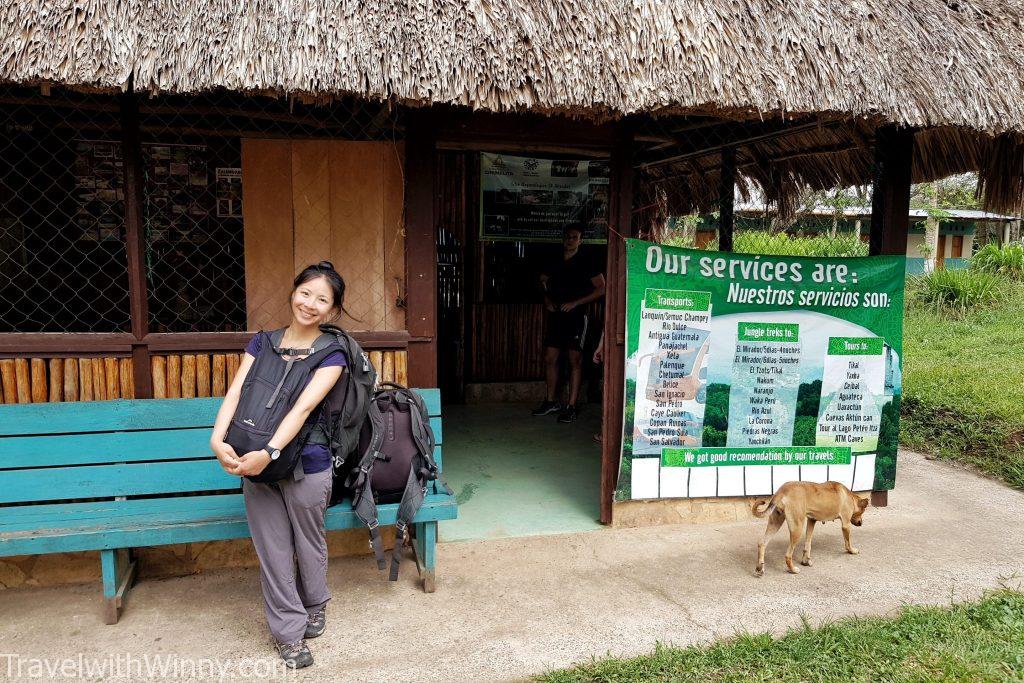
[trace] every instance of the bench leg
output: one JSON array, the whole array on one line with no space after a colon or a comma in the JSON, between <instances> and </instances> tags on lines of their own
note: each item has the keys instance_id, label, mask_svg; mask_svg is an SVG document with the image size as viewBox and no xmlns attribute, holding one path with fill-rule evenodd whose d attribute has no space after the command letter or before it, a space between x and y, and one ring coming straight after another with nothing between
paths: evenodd
<instances>
[{"instance_id":1,"label":"bench leg","mask_svg":"<svg viewBox=\"0 0 1024 683\"><path fill-rule=\"evenodd\" d=\"M423 588L426 593L434 593L435 587L436 544L437 540L437 521L431 521L413 524L415 535L413 545L418 570L423 581Z\"/></svg>"},{"instance_id":2,"label":"bench leg","mask_svg":"<svg viewBox=\"0 0 1024 683\"><path fill-rule=\"evenodd\" d=\"M103 583L104 609L104 620L106 624L116 624L124 605L127 593L133 582L136 569L136 565L131 555L131 549L114 549L101 551L101 564Z\"/></svg>"}]
</instances>

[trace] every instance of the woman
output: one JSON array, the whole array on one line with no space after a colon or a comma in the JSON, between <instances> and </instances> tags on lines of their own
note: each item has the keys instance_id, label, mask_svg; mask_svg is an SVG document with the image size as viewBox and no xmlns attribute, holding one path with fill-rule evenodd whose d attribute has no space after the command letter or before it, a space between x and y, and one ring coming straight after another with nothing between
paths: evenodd
<instances>
[{"instance_id":1,"label":"woman","mask_svg":"<svg viewBox=\"0 0 1024 683\"><path fill-rule=\"evenodd\" d=\"M324 517L332 486L331 456L326 445L306 444L301 451L301 467L296 467L294 475L272 483L256 483L243 478L243 494L251 535L258 556L266 617L278 651L289 667L300 668L311 665L314 661L304 639L320 636L326 627L326 602L331 598L327 585L327 549ZM246 377L268 336L259 333L250 343L218 413L210 444L225 472L241 477L256 476L265 469L274 455L295 439L304 424L320 420L319 407L347 364L342 351L329 352L311 373L307 384L264 448L239 455L224 439L239 402ZM284 349L310 349L321 334L318 326L336 318L342 310L345 282L328 261L304 269L295 279L290 301L292 319L279 344ZM281 364L287 363L287 357L281 356Z\"/></svg>"}]
</instances>

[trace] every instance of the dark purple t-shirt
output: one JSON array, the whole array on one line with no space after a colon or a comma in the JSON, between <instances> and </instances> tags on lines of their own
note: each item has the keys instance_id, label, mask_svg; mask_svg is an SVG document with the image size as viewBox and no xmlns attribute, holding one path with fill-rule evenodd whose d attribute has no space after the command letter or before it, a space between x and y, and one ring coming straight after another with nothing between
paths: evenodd
<instances>
[{"instance_id":1,"label":"dark purple t-shirt","mask_svg":"<svg viewBox=\"0 0 1024 683\"><path fill-rule=\"evenodd\" d=\"M319 444L306 444L300 453L304 473L311 474L324 471L331 467L331 459L330 452L327 446ZM347 367L345 355L340 351L336 351L327 355L310 374L306 384L311 380L316 370L327 367ZM258 356L262 348L261 335L256 335L249 343L244 351L254 357ZM321 419L321 410L318 408L313 410L307 419L305 424L314 424Z\"/></svg>"}]
</instances>

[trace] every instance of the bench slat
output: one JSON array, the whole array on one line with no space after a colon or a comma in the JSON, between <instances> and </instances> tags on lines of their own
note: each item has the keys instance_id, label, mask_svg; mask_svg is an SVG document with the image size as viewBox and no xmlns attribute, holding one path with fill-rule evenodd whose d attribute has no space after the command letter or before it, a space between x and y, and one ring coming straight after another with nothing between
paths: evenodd
<instances>
[{"instance_id":1,"label":"bench slat","mask_svg":"<svg viewBox=\"0 0 1024 683\"><path fill-rule=\"evenodd\" d=\"M165 525L152 523L152 517L142 515L137 525L130 524L128 519L118 519L120 526L65 527L34 534L30 532L0 533L0 556L151 546L178 543L223 540L248 537L249 532L239 495L234 517L191 521ZM457 506L453 496L428 495L414 522L435 521L457 518ZM343 504L327 510L326 525L328 530L366 528L347 504ZM382 525L395 524L398 504L379 505L379 520Z\"/></svg>"},{"instance_id":2,"label":"bench slat","mask_svg":"<svg viewBox=\"0 0 1024 683\"><path fill-rule=\"evenodd\" d=\"M211 427L148 431L74 434L39 436L14 436L0 439L0 469L42 467L199 458L212 456L209 446ZM431 418L431 425L439 445L442 439L441 418Z\"/></svg>"},{"instance_id":3,"label":"bench slat","mask_svg":"<svg viewBox=\"0 0 1024 683\"><path fill-rule=\"evenodd\" d=\"M200 460L162 461L104 465L90 465L0 470L0 503L16 503L155 494L168 494L240 488L239 479L223 471L211 453ZM436 462L441 465L441 446L435 446L434 455ZM14 513L15 508L3 508L0 518Z\"/></svg>"},{"instance_id":4,"label":"bench slat","mask_svg":"<svg viewBox=\"0 0 1024 683\"><path fill-rule=\"evenodd\" d=\"M212 427L222 398L193 398L189 399L146 399L64 403L7 405L0 407L0 434L15 436L42 434L73 434L77 433L152 429L156 426L163 429L173 428Z\"/></svg>"},{"instance_id":5,"label":"bench slat","mask_svg":"<svg viewBox=\"0 0 1024 683\"><path fill-rule=\"evenodd\" d=\"M41 436L25 436L0 438L0 470L13 468L42 467L212 457L209 445L211 429L206 427L187 429L164 430L147 432L120 432Z\"/></svg>"},{"instance_id":6,"label":"bench slat","mask_svg":"<svg viewBox=\"0 0 1024 683\"><path fill-rule=\"evenodd\" d=\"M211 455L207 460L128 464L124 465L99 465L0 471L0 503L11 503L137 495L173 493L240 488L239 479L223 471Z\"/></svg>"},{"instance_id":7,"label":"bench slat","mask_svg":"<svg viewBox=\"0 0 1024 683\"><path fill-rule=\"evenodd\" d=\"M26 404L8 405L0 407L0 434L11 436L46 434L73 434L78 433L153 429L154 425L164 428L212 427L222 400L221 397L180 399L144 399L42 404ZM434 417L441 416L440 395L439 389L416 389L427 405L429 414Z\"/></svg>"}]
</instances>

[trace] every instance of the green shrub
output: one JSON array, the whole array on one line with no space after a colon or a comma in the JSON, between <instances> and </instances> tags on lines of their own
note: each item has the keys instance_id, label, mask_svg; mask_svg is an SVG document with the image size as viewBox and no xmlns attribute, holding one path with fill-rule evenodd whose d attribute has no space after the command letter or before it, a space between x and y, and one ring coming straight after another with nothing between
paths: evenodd
<instances>
[{"instance_id":1,"label":"green shrub","mask_svg":"<svg viewBox=\"0 0 1024 683\"><path fill-rule=\"evenodd\" d=\"M1000 246L990 242L982 248L970 259L970 269L980 272L1001 274L1019 280L1024 279L1024 245L1017 243L1012 243Z\"/></svg>"},{"instance_id":2,"label":"green shrub","mask_svg":"<svg viewBox=\"0 0 1024 683\"><path fill-rule=\"evenodd\" d=\"M1006 279L996 274L974 270L956 270L937 270L921 276L912 277L908 288L911 300L924 307L940 313L961 315L972 310L989 307L1005 300L1008 292Z\"/></svg>"},{"instance_id":3,"label":"green shrub","mask_svg":"<svg viewBox=\"0 0 1024 683\"><path fill-rule=\"evenodd\" d=\"M826 234L800 237L781 232L772 232L760 230L747 230L734 234L734 252L738 253L789 256L820 257L848 257L868 255L868 244L861 241L855 233L843 232L831 236ZM664 245L693 248L692 240L687 240L680 233L665 238ZM704 250L718 251L718 238L705 245Z\"/></svg>"}]
</instances>

